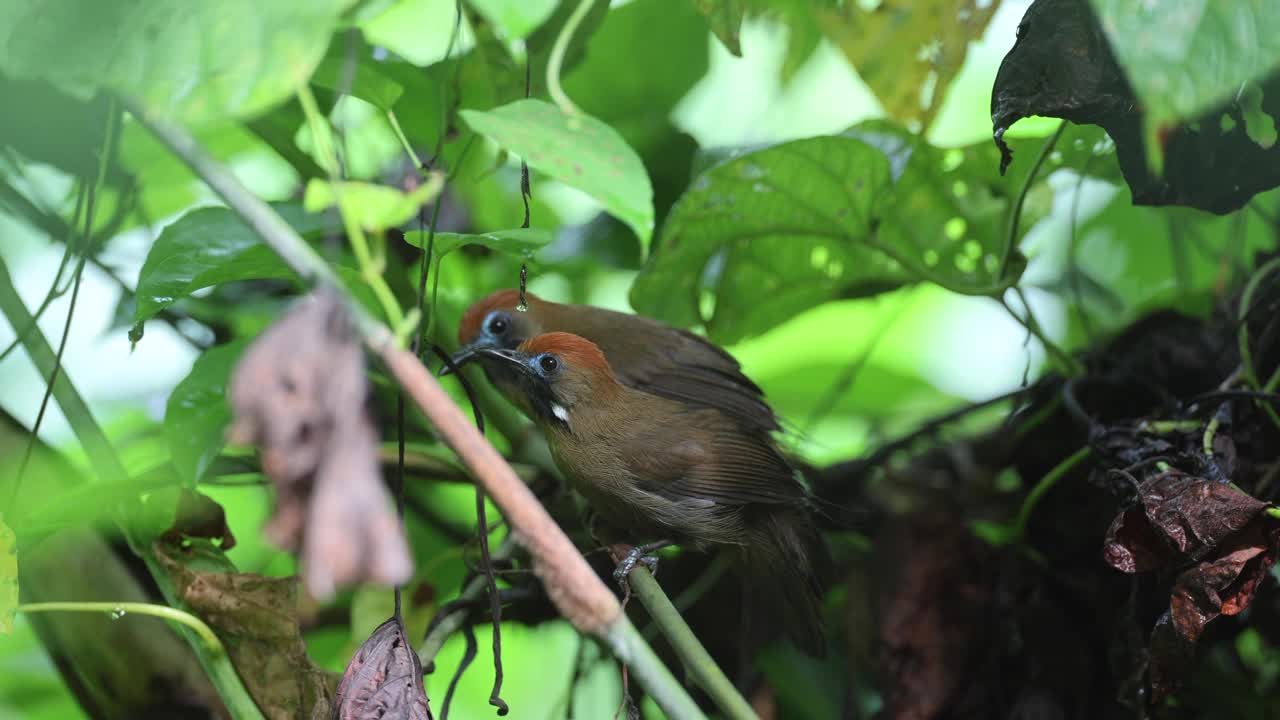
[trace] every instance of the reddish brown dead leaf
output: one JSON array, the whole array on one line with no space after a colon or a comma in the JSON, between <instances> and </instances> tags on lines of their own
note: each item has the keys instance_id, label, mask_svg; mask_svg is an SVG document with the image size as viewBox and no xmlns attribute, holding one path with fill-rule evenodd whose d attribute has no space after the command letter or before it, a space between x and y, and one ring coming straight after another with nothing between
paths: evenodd
<instances>
[{"instance_id":1,"label":"reddish brown dead leaf","mask_svg":"<svg viewBox=\"0 0 1280 720\"><path fill-rule=\"evenodd\" d=\"M1207 624L1221 615L1235 615L1247 608L1280 553L1280 525L1260 515L1247 528L1224 541L1212 557L1180 573L1172 590L1169 610L1157 623L1151 638L1151 678L1153 699L1159 701L1177 688L1180 681L1194 664L1195 648Z\"/></svg>"},{"instance_id":2,"label":"reddish brown dead leaf","mask_svg":"<svg viewBox=\"0 0 1280 720\"><path fill-rule=\"evenodd\" d=\"M360 647L348 665L338 687L335 702L335 720L433 720L422 679L423 675L419 659L406 639L406 632L401 621L394 617L381 624Z\"/></svg>"},{"instance_id":3,"label":"reddish brown dead leaf","mask_svg":"<svg viewBox=\"0 0 1280 720\"><path fill-rule=\"evenodd\" d=\"M257 443L261 450L263 468L277 489L276 509L265 530L270 540L286 549L300 550L306 588L317 598L328 598L339 587L366 580L390 585L407 581L413 569L401 523L394 513L379 471L376 431L367 413L368 388L362 350L344 306L334 292L323 288L295 306L247 349L232 378L230 395L235 412L232 440Z\"/></svg>"},{"instance_id":4,"label":"reddish brown dead leaf","mask_svg":"<svg viewBox=\"0 0 1280 720\"><path fill-rule=\"evenodd\" d=\"M1107 533L1103 554L1107 563L1126 573L1147 572L1162 566L1176 555L1195 555L1212 548L1247 525L1265 508L1266 504L1229 485L1175 472L1163 473L1144 482L1139 487L1140 506L1128 510L1116 517Z\"/></svg>"},{"instance_id":5,"label":"reddish brown dead leaf","mask_svg":"<svg viewBox=\"0 0 1280 720\"><path fill-rule=\"evenodd\" d=\"M307 654L298 621L299 603L297 578L271 578L254 574L233 572L206 541L198 540L182 546L161 542L153 544L156 557L172 578L179 598L197 615L204 619L222 638L233 663L253 698L266 717L275 720L328 717L334 677L312 664Z\"/></svg>"}]
</instances>

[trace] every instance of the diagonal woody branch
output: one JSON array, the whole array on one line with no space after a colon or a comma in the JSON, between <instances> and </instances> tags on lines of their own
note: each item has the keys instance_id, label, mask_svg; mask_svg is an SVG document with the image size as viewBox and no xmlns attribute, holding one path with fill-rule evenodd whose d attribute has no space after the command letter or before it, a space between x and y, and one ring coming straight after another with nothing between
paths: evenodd
<instances>
[{"instance_id":1,"label":"diagonal woody branch","mask_svg":"<svg viewBox=\"0 0 1280 720\"><path fill-rule=\"evenodd\" d=\"M658 658L625 615L616 598L591 569L584 558L501 455L483 437L414 354L397 346L392 331L371 317L343 291L332 270L297 233L268 206L243 186L227 168L206 153L185 129L153 115L133 101L124 102L131 114L194 170L306 282L332 285L341 292L367 345L380 356L394 377L460 458L504 514L516 540L528 549L539 577L556 607L579 631L600 637L625 664L668 716L677 720L706 718L685 689Z\"/></svg>"}]
</instances>

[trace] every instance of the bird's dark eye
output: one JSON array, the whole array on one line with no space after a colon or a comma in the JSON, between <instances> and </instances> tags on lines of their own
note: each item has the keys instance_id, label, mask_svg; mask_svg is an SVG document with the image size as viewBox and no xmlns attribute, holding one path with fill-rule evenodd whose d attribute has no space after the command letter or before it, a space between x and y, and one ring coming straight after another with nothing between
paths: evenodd
<instances>
[{"instance_id":1,"label":"bird's dark eye","mask_svg":"<svg viewBox=\"0 0 1280 720\"><path fill-rule=\"evenodd\" d=\"M494 335L502 335L508 329L508 322L506 318L501 315L496 314L491 316L487 324L488 332Z\"/></svg>"},{"instance_id":2,"label":"bird's dark eye","mask_svg":"<svg viewBox=\"0 0 1280 720\"><path fill-rule=\"evenodd\" d=\"M539 358L538 362L541 369L544 373L549 374L555 372L559 366L559 361L556 356L549 354L544 354Z\"/></svg>"}]
</instances>

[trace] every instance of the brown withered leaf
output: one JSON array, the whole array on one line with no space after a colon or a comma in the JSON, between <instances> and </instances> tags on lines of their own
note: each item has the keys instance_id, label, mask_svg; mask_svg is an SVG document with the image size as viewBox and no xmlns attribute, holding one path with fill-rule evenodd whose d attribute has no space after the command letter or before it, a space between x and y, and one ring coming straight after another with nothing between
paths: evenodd
<instances>
[{"instance_id":1,"label":"brown withered leaf","mask_svg":"<svg viewBox=\"0 0 1280 720\"><path fill-rule=\"evenodd\" d=\"M1116 518L1107 532L1104 548L1104 559L1113 567L1127 573L1145 572L1158 568L1174 555L1195 556L1215 547L1226 538L1242 529L1265 508L1266 504L1229 485L1171 471L1151 478L1138 487L1140 506L1129 509Z\"/></svg>"},{"instance_id":2,"label":"brown withered leaf","mask_svg":"<svg viewBox=\"0 0 1280 720\"><path fill-rule=\"evenodd\" d=\"M819 24L826 36L844 55L875 94L888 115L904 123L919 123L920 128L927 128L941 106L951 82L963 65L971 41L980 38L1000 3L974 0L887 0L868 10L859 3L849 2L838 8L821 8L816 11Z\"/></svg>"},{"instance_id":3,"label":"brown withered leaf","mask_svg":"<svg viewBox=\"0 0 1280 720\"><path fill-rule=\"evenodd\" d=\"M404 625L396 616L380 625L360 647L350 661L338 686L335 701L335 720L433 720L422 679L423 673L416 653L407 641Z\"/></svg>"},{"instance_id":4,"label":"brown withered leaf","mask_svg":"<svg viewBox=\"0 0 1280 720\"><path fill-rule=\"evenodd\" d=\"M197 540L181 545L160 541L152 544L156 557L172 578L178 597L222 638L233 663L251 695L265 716L273 720L328 717L335 677L311 664L299 625L299 598L297 577L275 578L235 572L207 540Z\"/></svg>"},{"instance_id":5,"label":"brown withered leaf","mask_svg":"<svg viewBox=\"0 0 1280 720\"><path fill-rule=\"evenodd\" d=\"M263 468L277 489L276 509L265 530L269 539L283 548L300 551L306 588L315 598L328 598L339 587L366 580L390 585L407 581L413 569L402 526L393 510L379 471L376 432L366 408L369 392L362 351L347 311L334 291L323 287L299 303L249 346L233 374L230 396L236 418L229 435L236 442L252 442L260 446Z\"/></svg>"},{"instance_id":6,"label":"brown withered leaf","mask_svg":"<svg viewBox=\"0 0 1280 720\"><path fill-rule=\"evenodd\" d=\"M1215 557L1180 573L1172 591L1169 610L1157 622L1151 638L1151 662L1150 669L1153 700L1159 701L1175 690L1194 662L1196 645L1208 623L1221 615L1235 615L1247 608L1280 553L1280 525L1261 515L1243 531L1233 536L1220 547Z\"/></svg>"}]
</instances>

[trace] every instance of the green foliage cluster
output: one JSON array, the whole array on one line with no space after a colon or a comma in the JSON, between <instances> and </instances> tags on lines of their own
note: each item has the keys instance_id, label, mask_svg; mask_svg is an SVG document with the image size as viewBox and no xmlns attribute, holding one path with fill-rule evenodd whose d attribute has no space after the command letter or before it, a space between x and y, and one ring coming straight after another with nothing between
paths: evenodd
<instances>
[{"instance_id":1,"label":"green foliage cluster","mask_svg":"<svg viewBox=\"0 0 1280 720\"><path fill-rule=\"evenodd\" d=\"M999 14L994 3L935 0L895 3L890 22L871 12L882 3L739 0L466 0L392 0L166 2L159 0L11 0L0 9L0 207L6 223L66 254L58 276L39 279L55 299L85 264L117 286L109 332L145 349L161 326L192 348L190 369L164 393L163 413L141 413L142 398L94 403L124 474L106 473L83 440L60 447L71 466L42 449L29 465L22 460L26 425L0 422L0 490L25 465L19 500L0 525L0 581L7 575L7 524L21 549L59 532L95 527L112 535L122 514L135 522L124 537L143 544L171 525L180 488L198 489L221 504L238 543L221 558L244 572L288 576L295 561L259 538L271 499L248 452L224 446L227 379L245 345L304 289L300 279L140 124L120 113L121 100L180 123L323 255L352 294L373 314L450 348L462 309L494 289L512 286L527 263L533 291L549 298L631 308L729 346L794 430L785 442L815 465L851 457L963 402L1015 387L1025 375L1073 368L1064 357L1157 308L1207 314L1247 276L1257 250L1273 247L1278 198L1271 192L1233 216L1131 206L1109 138L1098 128L1029 122L1009 136L1016 160L1006 176L986 132L987 101L966 78L966 53ZM1178 11L1093 0L1154 127L1191 116L1278 67L1280 32L1262 0L1175 3ZM739 91L802 87L809 68L854 69L881 103L822 136L694 137L687 129L688 99L725 78L722 68L767 51L777 61ZM616 663L561 622L503 625L506 699L523 719L611 716L622 696ZM410 504L432 508L435 521L408 523L421 593L405 613L415 638L467 573L462 535L476 524L470 485L419 415L408 414ZM76 711L51 665L35 659L48 633L20 618L14 635L0 644L0 716L66 718ZM360 587L332 606L347 622L317 623L305 633L309 657L320 668L340 671L355 648L391 611L390 592ZM827 717L848 681L830 666L774 655L764 661L787 717ZM493 675L483 653L456 691L454 712L481 717ZM140 236L146 249L135 273L119 271L106 252ZM1277 652L1251 635L1240 661L1276 670ZM941 140L936 136L948 102L978 119ZM375 370L376 401L384 420L394 417L392 384ZM18 401L0 354L0 405L15 416ZM457 668L465 643L454 637L436 660L439 668ZM6 307L0 351L25 331ZM451 673L437 671L426 683L437 709ZM488 433L501 450L520 440L498 421ZM532 170L527 228L518 161ZM422 254L431 248L430 286L419 306ZM97 193L92 214L72 209L89 186ZM995 65L970 52L969 62L990 81ZM865 677L858 692L868 710L878 703ZM383 455L395 454L393 425L385 422ZM64 356L78 380L92 363Z\"/></svg>"}]
</instances>

